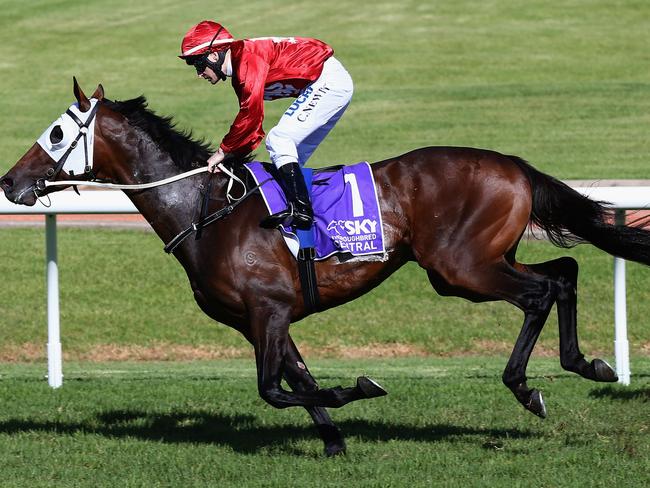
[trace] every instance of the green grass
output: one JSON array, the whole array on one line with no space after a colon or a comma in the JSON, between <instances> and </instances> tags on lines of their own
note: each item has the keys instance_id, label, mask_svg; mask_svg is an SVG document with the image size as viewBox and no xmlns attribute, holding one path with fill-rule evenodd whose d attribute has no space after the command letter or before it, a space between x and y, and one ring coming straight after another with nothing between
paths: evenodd
<instances>
[{"instance_id":1,"label":"green grass","mask_svg":"<svg viewBox=\"0 0 650 488\"><path fill-rule=\"evenodd\" d=\"M322 386L349 385L360 372L372 375L386 387L390 396L354 403L330 413L347 437L348 455L327 460L308 417L302 409L274 410L257 397L253 363L244 360L174 364L67 364L64 387L53 392L40 377L40 367L0 365L0 445L3 487L100 486L426 486L647 486L650 466L649 406L650 398L650 360L635 358L633 386L625 387L592 383L562 371L556 360L532 359L530 367L530 383L543 389L550 417L542 421L524 410L500 382L502 360L481 358L465 359L409 359L385 361L319 361L311 367Z\"/></svg>"},{"instance_id":2,"label":"green grass","mask_svg":"<svg viewBox=\"0 0 650 488\"><path fill-rule=\"evenodd\" d=\"M148 347L163 345L203 346L219 349L234 348L248 354L251 349L240 334L207 318L194 302L186 276L178 262L161 251L162 243L152 232L62 228L59 232L59 256L62 334L65 351L73 357L84 357L95 347L109 344ZM309 347L311 356L325 350L334 355L343 347L365 347L372 350L375 345L404 344L431 354L492 353L505 358L514 343L523 319L521 312L506 303L473 304L461 299L440 297L434 292L422 269L410 263L372 292L346 305L312 316L292 326L292 335L302 347ZM0 351L26 343L36 344L42 358L45 333L44 235L42 229L6 228L0 230L0 259L4 294L0 306ZM538 262L569 254L575 257L581 265L579 285L579 333L585 354L609 354L613 349L613 312L612 257L589 246L580 246L570 251L558 249L545 242L524 242L520 246L519 259L525 262ZM633 353L648 354L650 334L646 318L650 313L649 270L639 265L628 263L628 308L629 334ZM557 356L557 324L553 312L540 338L540 346L552 355Z\"/></svg>"},{"instance_id":3,"label":"green grass","mask_svg":"<svg viewBox=\"0 0 650 488\"><path fill-rule=\"evenodd\" d=\"M426 145L465 145L489 148L524 157L543 170L562 178L645 178L650 143L647 134L650 123L650 85L647 68L650 31L647 26L650 4L641 0L614 2L603 0L536 1L373 1L285 2L255 0L242 2L147 0L106 2L73 0L0 1L0 95L0 172L7 169L30 147L38 136L72 101L71 78L75 74L89 94L101 81L109 98L124 99L146 94L153 109L175 117L180 127L218 143L236 114L236 99L229 86L210 87L176 58L182 35L195 21L216 16L238 37L273 35L315 36L331 43L355 80L355 97L346 115L311 160L312 166L362 160L381 160ZM272 127L289 102L282 100L267 104L266 130ZM269 158L262 146L258 152L260 159Z\"/></svg>"}]
</instances>

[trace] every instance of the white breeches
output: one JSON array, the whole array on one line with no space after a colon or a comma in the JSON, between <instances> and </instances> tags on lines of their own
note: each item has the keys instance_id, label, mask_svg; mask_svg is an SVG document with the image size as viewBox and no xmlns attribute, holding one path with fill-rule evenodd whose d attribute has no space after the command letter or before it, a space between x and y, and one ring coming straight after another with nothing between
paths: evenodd
<instances>
[{"instance_id":1,"label":"white breeches","mask_svg":"<svg viewBox=\"0 0 650 488\"><path fill-rule=\"evenodd\" d=\"M322 141L338 121L349 104L353 93L353 83L351 77L340 62L332 56L325 61L322 73L319 78L305 88L283 115L277 125L270 130L266 139L266 147L274 164L278 168L286 163L297 162L303 166Z\"/></svg>"}]
</instances>

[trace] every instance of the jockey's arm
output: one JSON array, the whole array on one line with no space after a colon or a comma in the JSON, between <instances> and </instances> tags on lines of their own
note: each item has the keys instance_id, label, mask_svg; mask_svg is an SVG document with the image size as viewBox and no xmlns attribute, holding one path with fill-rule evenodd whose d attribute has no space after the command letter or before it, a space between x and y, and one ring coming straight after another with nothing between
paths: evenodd
<instances>
[{"instance_id":1,"label":"jockey's arm","mask_svg":"<svg viewBox=\"0 0 650 488\"><path fill-rule=\"evenodd\" d=\"M208 171L212 173L217 173L221 171L218 166L229 154L224 152L220 146L217 151L208 159Z\"/></svg>"},{"instance_id":2,"label":"jockey's arm","mask_svg":"<svg viewBox=\"0 0 650 488\"><path fill-rule=\"evenodd\" d=\"M228 133L221 142L220 149L225 153L247 154L254 150L259 144L265 135L262 126L264 115L264 89L269 68L268 63L257 55L252 54L243 59L235 72L238 85L239 111Z\"/></svg>"}]
</instances>

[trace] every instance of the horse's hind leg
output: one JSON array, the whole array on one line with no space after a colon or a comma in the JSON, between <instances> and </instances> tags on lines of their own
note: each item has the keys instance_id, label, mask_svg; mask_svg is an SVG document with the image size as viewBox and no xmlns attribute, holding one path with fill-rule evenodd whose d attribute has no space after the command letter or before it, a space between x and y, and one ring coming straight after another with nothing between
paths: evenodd
<instances>
[{"instance_id":1,"label":"horse's hind leg","mask_svg":"<svg viewBox=\"0 0 650 488\"><path fill-rule=\"evenodd\" d=\"M428 272L430 281L441 294L459 296L475 301L506 300L524 311L524 322L502 377L504 383L513 393L519 402L527 409L541 417L546 417L546 411L540 392L527 386L526 369L532 350L546 321L557 295L557 287L554 281L544 276L521 272L503 260L491 265L470 266L461 274L456 271Z\"/></svg>"},{"instance_id":2,"label":"horse's hind leg","mask_svg":"<svg viewBox=\"0 0 650 488\"><path fill-rule=\"evenodd\" d=\"M288 349L285 356L284 367L284 377L291 389L295 391L315 391L319 388L317 383L307 368L293 340L289 336L288 341ZM336 425L333 423L326 409L322 407L305 407L312 418L325 445L325 452L327 456L333 456L339 454L345 453L346 449L345 441Z\"/></svg>"},{"instance_id":3,"label":"horse's hind leg","mask_svg":"<svg viewBox=\"0 0 650 488\"><path fill-rule=\"evenodd\" d=\"M518 265L535 273L547 276L556 281L558 286L557 303L560 344L560 356L561 364L564 369L578 374L585 378L596 381L609 382L614 382L618 379L613 369L604 361L600 359L594 359L590 363L586 361L579 348L577 332L577 287L578 265L574 258L564 257L548 262L530 265Z\"/></svg>"},{"instance_id":4,"label":"horse's hind leg","mask_svg":"<svg viewBox=\"0 0 650 488\"><path fill-rule=\"evenodd\" d=\"M542 418L546 418L546 410L541 394L538 390L529 388L527 384L526 370L529 359L535 344L547 319L557 294L555 284L549 280L529 280L515 295L506 298L523 310L525 315L523 325L501 379L525 408Z\"/></svg>"}]
</instances>

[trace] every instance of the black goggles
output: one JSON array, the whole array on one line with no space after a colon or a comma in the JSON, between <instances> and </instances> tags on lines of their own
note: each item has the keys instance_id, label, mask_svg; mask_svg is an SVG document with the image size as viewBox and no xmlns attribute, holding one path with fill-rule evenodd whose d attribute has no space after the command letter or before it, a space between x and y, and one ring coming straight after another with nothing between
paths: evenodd
<instances>
[{"instance_id":1,"label":"black goggles","mask_svg":"<svg viewBox=\"0 0 650 488\"><path fill-rule=\"evenodd\" d=\"M192 66L194 66L196 70L198 75L201 75L205 70L208 64L208 57L209 53L204 54L196 56L190 56L185 58L186 64Z\"/></svg>"}]
</instances>

